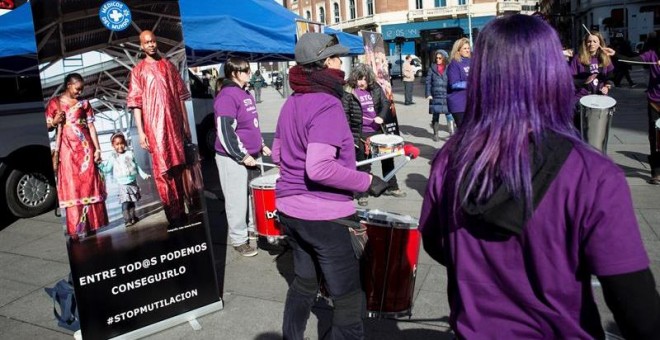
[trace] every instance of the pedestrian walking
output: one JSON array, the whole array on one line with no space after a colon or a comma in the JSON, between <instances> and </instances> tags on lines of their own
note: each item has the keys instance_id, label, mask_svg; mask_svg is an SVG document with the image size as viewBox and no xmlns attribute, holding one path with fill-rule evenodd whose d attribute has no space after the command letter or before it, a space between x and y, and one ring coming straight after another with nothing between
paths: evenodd
<instances>
[{"instance_id":1,"label":"pedestrian walking","mask_svg":"<svg viewBox=\"0 0 660 340\"><path fill-rule=\"evenodd\" d=\"M262 102L261 97L262 88L263 88L265 84L265 80L263 76L262 75L260 70L256 70L250 79L249 83L251 89L254 89L254 96L257 104Z\"/></svg>"},{"instance_id":2,"label":"pedestrian walking","mask_svg":"<svg viewBox=\"0 0 660 340\"><path fill-rule=\"evenodd\" d=\"M404 87L404 105L410 105L414 104L413 99L413 94L415 74L412 63L412 59L411 55L406 55L402 68L402 79Z\"/></svg>"},{"instance_id":3,"label":"pedestrian walking","mask_svg":"<svg viewBox=\"0 0 660 340\"><path fill-rule=\"evenodd\" d=\"M448 108L454 119L456 125L459 129L463 121L466 108L466 90L468 87L468 77L470 70L470 62L471 52L470 41L466 38L461 38L456 41L453 46L450 55L451 61L447 68L448 96L447 100Z\"/></svg>"},{"instance_id":4,"label":"pedestrian walking","mask_svg":"<svg viewBox=\"0 0 660 340\"><path fill-rule=\"evenodd\" d=\"M429 112L432 116L431 125L433 132L433 140L438 142L439 121L440 114L446 114L447 121L450 134L453 133L453 119L452 115L448 113L447 100L447 75L446 70L448 62L448 55L446 51L439 49L434 53L435 57L435 64L430 67L426 79L425 95L429 102Z\"/></svg>"}]
</instances>

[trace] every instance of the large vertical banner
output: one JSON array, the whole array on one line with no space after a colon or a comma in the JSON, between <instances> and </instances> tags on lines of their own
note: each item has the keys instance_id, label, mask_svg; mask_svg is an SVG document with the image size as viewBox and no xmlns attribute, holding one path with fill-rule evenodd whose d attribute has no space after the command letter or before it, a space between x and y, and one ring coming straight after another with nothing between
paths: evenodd
<instances>
[{"instance_id":1,"label":"large vertical banner","mask_svg":"<svg viewBox=\"0 0 660 340\"><path fill-rule=\"evenodd\" d=\"M363 38L365 53L365 63L371 66L376 76L378 82L385 92L386 96L390 102L390 107L389 114L384 121L384 125L386 133L399 135L399 128L390 80L388 63L385 52L384 42L381 34L376 32L366 31L361 31L360 34Z\"/></svg>"},{"instance_id":2,"label":"large vertical banner","mask_svg":"<svg viewBox=\"0 0 660 340\"><path fill-rule=\"evenodd\" d=\"M49 131L60 211L62 215L83 338L102 339L125 335L145 335L221 308L222 304L215 274L208 225L203 204L201 169L195 145L191 143L194 126L191 112L187 112L185 102L190 100L190 92L183 79L187 71L178 0L147 1L143 0L110 1L86 0L31 0L45 110L44 123Z\"/></svg>"}]
</instances>

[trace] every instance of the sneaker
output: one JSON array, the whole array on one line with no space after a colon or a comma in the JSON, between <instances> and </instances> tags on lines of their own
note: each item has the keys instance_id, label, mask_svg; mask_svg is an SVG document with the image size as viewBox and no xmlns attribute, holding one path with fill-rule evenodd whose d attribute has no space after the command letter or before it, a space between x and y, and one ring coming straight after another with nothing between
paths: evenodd
<instances>
[{"instance_id":1,"label":"sneaker","mask_svg":"<svg viewBox=\"0 0 660 340\"><path fill-rule=\"evenodd\" d=\"M389 189L383 193L383 195L390 196L398 197L399 198L406 197L407 194L399 189L393 189L395 190Z\"/></svg>"},{"instance_id":2,"label":"sneaker","mask_svg":"<svg viewBox=\"0 0 660 340\"><path fill-rule=\"evenodd\" d=\"M257 240L258 238L258 236L256 232L252 231L248 231L248 239L251 240Z\"/></svg>"},{"instance_id":3,"label":"sneaker","mask_svg":"<svg viewBox=\"0 0 660 340\"><path fill-rule=\"evenodd\" d=\"M251 257L257 255L257 250L246 243L245 243L238 246L234 246L234 249L241 255L245 257Z\"/></svg>"},{"instance_id":4,"label":"sneaker","mask_svg":"<svg viewBox=\"0 0 660 340\"><path fill-rule=\"evenodd\" d=\"M362 197L358 198L358 205L363 206L367 206L368 204L368 198L366 197Z\"/></svg>"}]
</instances>

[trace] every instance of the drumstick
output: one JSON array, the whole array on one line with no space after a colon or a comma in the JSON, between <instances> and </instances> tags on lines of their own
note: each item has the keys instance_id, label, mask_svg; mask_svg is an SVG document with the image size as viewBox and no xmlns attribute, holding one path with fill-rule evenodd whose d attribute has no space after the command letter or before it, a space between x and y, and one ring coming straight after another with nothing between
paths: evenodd
<instances>
[{"instance_id":1,"label":"drumstick","mask_svg":"<svg viewBox=\"0 0 660 340\"><path fill-rule=\"evenodd\" d=\"M651 65L655 65L659 63L657 62L649 62L633 61L623 60L619 59L620 62L622 62L634 64Z\"/></svg>"},{"instance_id":2,"label":"drumstick","mask_svg":"<svg viewBox=\"0 0 660 340\"><path fill-rule=\"evenodd\" d=\"M373 158L367 159L362 161L356 162L356 167L358 167L378 161L396 157L402 155L404 155L403 151L399 150L396 151L388 154L387 154Z\"/></svg>"},{"instance_id":3,"label":"drumstick","mask_svg":"<svg viewBox=\"0 0 660 340\"><path fill-rule=\"evenodd\" d=\"M383 179L383 181L387 182L394 177L395 174L412 159L416 158L418 157L420 152L419 148L412 146L414 145L407 144L405 145L404 146L404 152L406 155L404 162L403 162L398 165L386 175Z\"/></svg>"},{"instance_id":4,"label":"drumstick","mask_svg":"<svg viewBox=\"0 0 660 340\"><path fill-rule=\"evenodd\" d=\"M259 165L263 167L263 166L274 167L276 168L279 167L278 165L270 163L262 162L258 162L257 165Z\"/></svg>"},{"instance_id":5,"label":"drumstick","mask_svg":"<svg viewBox=\"0 0 660 340\"><path fill-rule=\"evenodd\" d=\"M582 25L582 26L587 32L589 36L593 36L595 34L592 34L590 30L583 24ZM600 44L600 38L599 40L599 44L598 48L604 49L603 48Z\"/></svg>"}]
</instances>

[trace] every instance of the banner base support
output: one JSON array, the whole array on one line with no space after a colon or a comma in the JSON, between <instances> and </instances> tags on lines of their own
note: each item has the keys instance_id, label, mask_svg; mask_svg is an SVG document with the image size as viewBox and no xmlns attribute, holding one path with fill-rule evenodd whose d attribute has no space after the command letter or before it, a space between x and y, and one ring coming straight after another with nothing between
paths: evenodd
<instances>
[{"instance_id":1,"label":"banner base support","mask_svg":"<svg viewBox=\"0 0 660 340\"><path fill-rule=\"evenodd\" d=\"M188 322L193 329L193 330L198 331L202 329L202 327L199 322L198 322L196 318L194 319L188 321Z\"/></svg>"}]
</instances>

